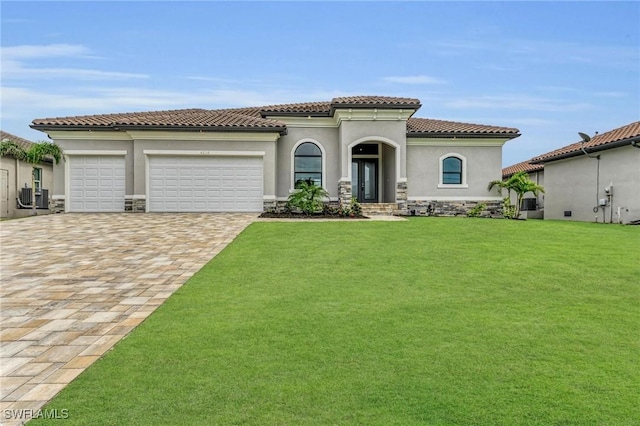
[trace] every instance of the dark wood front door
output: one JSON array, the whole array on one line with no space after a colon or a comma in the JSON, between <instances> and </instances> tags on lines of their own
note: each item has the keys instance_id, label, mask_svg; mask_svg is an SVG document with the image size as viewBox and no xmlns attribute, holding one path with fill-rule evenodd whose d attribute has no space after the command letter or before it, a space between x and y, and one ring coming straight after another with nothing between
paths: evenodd
<instances>
[{"instance_id":1,"label":"dark wood front door","mask_svg":"<svg viewBox=\"0 0 640 426\"><path fill-rule=\"evenodd\" d=\"M352 195L361 203L378 203L378 159L366 159L352 159Z\"/></svg>"}]
</instances>

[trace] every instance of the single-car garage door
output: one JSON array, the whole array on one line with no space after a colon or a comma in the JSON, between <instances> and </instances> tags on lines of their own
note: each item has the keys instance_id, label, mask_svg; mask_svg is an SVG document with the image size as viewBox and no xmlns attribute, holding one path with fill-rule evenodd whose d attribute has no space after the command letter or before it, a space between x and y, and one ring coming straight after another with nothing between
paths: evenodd
<instances>
[{"instance_id":1,"label":"single-car garage door","mask_svg":"<svg viewBox=\"0 0 640 426\"><path fill-rule=\"evenodd\" d=\"M69 212L124 212L125 186L125 161L124 156L69 156L70 166L70 187Z\"/></svg>"},{"instance_id":2,"label":"single-car garage door","mask_svg":"<svg viewBox=\"0 0 640 426\"><path fill-rule=\"evenodd\" d=\"M156 212L258 212L263 210L263 157L227 157L205 156L197 157L187 156L181 157L149 156L149 211Z\"/></svg>"}]
</instances>

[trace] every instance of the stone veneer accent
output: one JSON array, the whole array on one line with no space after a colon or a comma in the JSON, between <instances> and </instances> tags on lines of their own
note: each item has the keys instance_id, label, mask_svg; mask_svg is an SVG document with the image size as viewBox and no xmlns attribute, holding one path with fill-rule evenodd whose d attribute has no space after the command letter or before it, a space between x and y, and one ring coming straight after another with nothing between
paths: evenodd
<instances>
[{"instance_id":1,"label":"stone veneer accent","mask_svg":"<svg viewBox=\"0 0 640 426\"><path fill-rule=\"evenodd\" d=\"M54 214L59 213L64 213L65 211L65 199L63 198L52 198L50 202L49 207L50 212Z\"/></svg>"},{"instance_id":2,"label":"stone veneer accent","mask_svg":"<svg viewBox=\"0 0 640 426\"><path fill-rule=\"evenodd\" d=\"M346 205L350 204L352 197L352 184L350 180L340 180L338 183L338 193L339 203L346 204Z\"/></svg>"},{"instance_id":3,"label":"stone veneer accent","mask_svg":"<svg viewBox=\"0 0 640 426\"><path fill-rule=\"evenodd\" d=\"M396 189L396 202L398 205L398 209L402 210L406 208L407 206L407 182L405 181L403 182L397 182Z\"/></svg>"},{"instance_id":4,"label":"stone veneer accent","mask_svg":"<svg viewBox=\"0 0 640 426\"><path fill-rule=\"evenodd\" d=\"M124 210L125 212L136 213L144 213L146 210L146 199L142 198L133 198L125 197L125 201Z\"/></svg>"},{"instance_id":5,"label":"stone veneer accent","mask_svg":"<svg viewBox=\"0 0 640 426\"><path fill-rule=\"evenodd\" d=\"M408 200L406 210L402 210L404 215L425 216L466 216L469 210L473 209L477 205L481 203L486 204L486 208L481 214L482 217L502 217L502 201L471 201L453 200L449 201L427 200Z\"/></svg>"}]
</instances>

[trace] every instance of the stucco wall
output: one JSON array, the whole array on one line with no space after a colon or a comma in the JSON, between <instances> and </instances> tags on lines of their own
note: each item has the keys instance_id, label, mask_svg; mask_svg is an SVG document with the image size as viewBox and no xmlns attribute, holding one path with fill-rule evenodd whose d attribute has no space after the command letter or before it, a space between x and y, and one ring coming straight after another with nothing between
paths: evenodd
<instances>
[{"instance_id":1,"label":"stucco wall","mask_svg":"<svg viewBox=\"0 0 640 426\"><path fill-rule=\"evenodd\" d=\"M295 127L289 128L288 133L277 141L276 174L277 185L276 188L276 194L279 199L286 199L293 188L292 165L294 149L301 142L306 141L315 143L321 147L325 154L323 158L324 169L325 173L323 177L325 188L333 199L338 197L338 181L340 177L339 157L338 134L337 128L324 127L314 128L310 127L306 128Z\"/></svg>"},{"instance_id":2,"label":"stucco wall","mask_svg":"<svg viewBox=\"0 0 640 426\"><path fill-rule=\"evenodd\" d=\"M406 136L406 121L402 120L388 121L363 121L355 120L353 121L342 121L339 129L340 137L340 141L343 152L347 154L341 160L341 167L342 177L347 177L351 178L351 166L348 155L350 151L348 147L356 143L361 143L382 142L390 146L397 145L396 151L396 156L399 156L399 170L396 171L401 179L406 176L405 158Z\"/></svg>"},{"instance_id":3,"label":"stucco wall","mask_svg":"<svg viewBox=\"0 0 640 426\"><path fill-rule=\"evenodd\" d=\"M496 191L487 191L488 183L494 180L501 179L502 146L471 146L457 145L453 141L450 145L442 146L429 146L411 145L407 146L407 165L408 195L409 199L433 199L484 200L496 198L500 196ZM448 154L457 154L463 156L466 160L466 177L467 187L439 187L440 177L440 158Z\"/></svg>"},{"instance_id":4,"label":"stucco wall","mask_svg":"<svg viewBox=\"0 0 640 426\"><path fill-rule=\"evenodd\" d=\"M618 223L617 208L622 207L621 212L622 222L627 223L632 220L640 220L640 150L629 145L600 152L600 177L596 195L597 166L598 160L584 156L574 157L569 159L545 163L545 219L587 221L603 222L603 210L599 209L597 213L593 211L598 199L607 197L603 189L613 183L613 222ZM609 222L611 218L611 206L607 206L604 212L604 221ZM564 211L571 211L571 217L564 217Z\"/></svg>"},{"instance_id":5,"label":"stucco wall","mask_svg":"<svg viewBox=\"0 0 640 426\"><path fill-rule=\"evenodd\" d=\"M32 214L31 209L18 209L16 200L19 194L20 188L32 186L32 166L28 163L17 161L11 157L0 157L0 169L7 170L8 180L8 191L7 210L0 211L0 217L5 218L15 218L28 216ZM53 164L44 162L38 165L42 170L42 189L49 189L49 198L51 197L53 184ZM45 214L49 211L45 209L38 209L37 214Z\"/></svg>"}]
</instances>

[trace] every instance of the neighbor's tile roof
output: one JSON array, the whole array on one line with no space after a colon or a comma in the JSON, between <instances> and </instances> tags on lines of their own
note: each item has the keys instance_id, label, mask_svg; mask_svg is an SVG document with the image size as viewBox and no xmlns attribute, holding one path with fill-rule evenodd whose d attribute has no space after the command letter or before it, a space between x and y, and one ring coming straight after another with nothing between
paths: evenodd
<instances>
[{"instance_id":1,"label":"neighbor's tile roof","mask_svg":"<svg viewBox=\"0 0 640 426\"><path fill-rule=\"evenodd\" d=\"M530 160L527 160L502 169L502 174L503 178L509 177L518 172L523 172L532 173L540 171L544 169L544 164L534 164L530 163Z\"/></svg>"},{"instance_id":2,"label":"neighbor's tile roof","mask_svg":"<svg viewBox=\"0 0 640 426\"><path fill-rule=\"evenodd\" d=\"M285 131L285 126L283 122L233 112L225 110L185 109L177 110L126 113L36 119L31 127L38 129L44 129L53 127L62 128L75 128L79 127L98 128L151 128L158 129L167 128L241 130L249 129L254 131L263 130Z\"/></svg>"},{"instance_id":3,"label":"neighbor's tile roof","mask_svg":"<svg viewBox=\"0 0 640 426\"><path fill-rule=\"evenodd\" d=\"M23 138L14 135L0 130L0 140L2 141L6 139L10 140L14 142L21 147L26 150L30 148L30 147L34 145L34 142L32 142Z\"/></svg>"},{"instance_id":4,"label":"neighbor's tile roof","mask_svg":"<svg viewBox=\"0 0 640 426\"><path fill-rule=\"evenodd\" d=\"M81 128L174 129L205 130L222 130L279 131L282 135L286 130L286 124L278 120L268 119L269 116L290 115L331 116L336 108L402 108L418 110L421 105L419 100L414 98L375 96L334 97L331 101L271 105L260 107L233 108L216 110L192 109L79 116L38 119L34 120L31 127L41 130L56 128L76 129ZM410 118L407 123L407 133L413 137L482 136L503 136L514 138L520 135L518 129L484 125L418 118Z\"/></svg>"},{"instance_id":5,"label":"neighbor's tile roof","mask_svg":"<svg viewBox=\"0 0 640 426\"><path fill-rule=\"evenodd\" d=\"M583 143L579 142L568 145L564 147L533 158L531 162L541 163L575 156L583 154L582 148L589 153L616 147L622 144L631 143L631 140L640 140L640 120L604 133L593 136L589 142Z\"/></svg>"},{"instance_id":6,"label":"neighbor's tile roof","mask_svg":"<svg viewBox=\"0 0 640 426\"><path fill-rule=\"evenodd\" d=\"M407 133L411 136L434 136L479 135L495 136L496 135L507 136L514 138L520 135L518 129L514 128L503 127L466 123L412 117L408 119L407 128Z\"/></svg>"}]
</instances>

